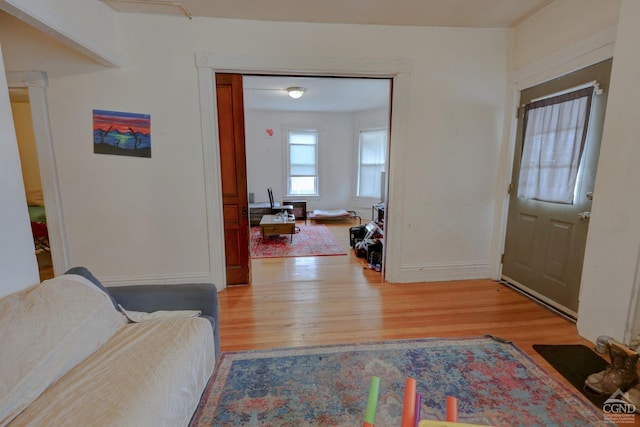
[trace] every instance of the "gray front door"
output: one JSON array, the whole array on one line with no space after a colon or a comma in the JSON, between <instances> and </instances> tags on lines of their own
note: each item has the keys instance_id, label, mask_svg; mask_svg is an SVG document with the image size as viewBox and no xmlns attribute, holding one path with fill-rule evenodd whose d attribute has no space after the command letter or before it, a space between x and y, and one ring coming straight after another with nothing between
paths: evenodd
<instances>
[{"instance_id":1,"label":"gray front door","mask_svg":"<svg viewBox=\"0 0 640 427\"><path fill-rule=\"evenodd\" d=\"M577 311L581 276L592 197L598 197L593 192L608 91L612 60L608 60L553 80L522 91L520 106L538 107L542 101L536 104L531 102L596 80L601 93L597 89L591 99L586 135L577 173L576 185L569 188L575 190L572 200L568 202L549 201L543 197L529 195L519 187L521 174L522 161L526 127L533 127L534 118L528 109L526 115L524 107L519 110L513 171L510 189L510 200L502 269L502 278L531 295L575 318ZM546 159L546 166L551 168L556 159ZM533 137L530 128L527 136L529 142ZM524 157L531 159L526 153Z\"/></svg>"}]
</instances>

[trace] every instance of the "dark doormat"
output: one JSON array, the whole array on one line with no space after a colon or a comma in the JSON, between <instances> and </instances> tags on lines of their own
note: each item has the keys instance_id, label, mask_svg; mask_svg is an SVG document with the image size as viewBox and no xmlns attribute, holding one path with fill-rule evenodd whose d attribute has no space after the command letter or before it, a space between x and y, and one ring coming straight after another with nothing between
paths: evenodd
<instances>
[{"instance_id":1,"label":"dark doormat","mask_svg":"<svg viewBox=\"0 0 640 427\"><path fill-rule=\"evenodd\" d=\"M597 395L593 392L585 391L584 383L587 377L593 373L599 372L603 370L608 366L608 362L603 358L598 355L595 351L584 345L543 345L537 344L532 347L538 353L548 362L567 380L596 406L600 409L609 396L601 396Z\"/></svg>"}]
</instances>

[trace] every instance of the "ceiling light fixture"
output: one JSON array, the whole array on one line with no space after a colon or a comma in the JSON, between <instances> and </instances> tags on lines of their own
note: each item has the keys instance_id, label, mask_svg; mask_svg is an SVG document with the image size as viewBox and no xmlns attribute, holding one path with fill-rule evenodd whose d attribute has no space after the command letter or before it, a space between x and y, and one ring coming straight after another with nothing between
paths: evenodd
<instances>
[{"instance_id":1,"label":"ceiling light fixture","mask_svg":"<svg viewBox=\"0 0 640 427\"><path fill-rule=\"evenodd\" d=\"M300 98L305 92L305 88L301 87L288 87L287 90L288 94L291 98L296 99Z\"/></svg>"}]
</instances>

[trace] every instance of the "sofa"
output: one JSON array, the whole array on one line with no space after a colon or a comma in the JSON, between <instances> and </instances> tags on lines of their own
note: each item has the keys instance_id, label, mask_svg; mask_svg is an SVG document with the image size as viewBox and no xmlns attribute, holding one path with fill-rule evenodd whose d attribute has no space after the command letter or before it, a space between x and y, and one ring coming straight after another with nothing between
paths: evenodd
<instances>
[{"instance_id":1,"label":"sofa","mask_svg":"<svg viewBox=\"0 0 640 427\"><path fill-rule=\"evenodd\" d=\"M139 285L105 288L85 267L76 267L59 276L0 299L0 426L187 426L197 408L200 398L213 371L219 351L219 323L217 290L213 284Z\"/></svg>"}]
</instances>

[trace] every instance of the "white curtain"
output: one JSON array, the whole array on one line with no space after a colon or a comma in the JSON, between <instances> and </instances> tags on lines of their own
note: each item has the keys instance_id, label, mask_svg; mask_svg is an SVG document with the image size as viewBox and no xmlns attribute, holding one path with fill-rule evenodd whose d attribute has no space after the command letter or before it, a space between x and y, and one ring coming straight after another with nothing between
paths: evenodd
<instances>
[{"instance_id":1,"label":"white curtain","mask_svg":"<svg viewBox=\"0 0 640 427\"><path fill-rule=\"evenodd\" d=\"M573 203L578 172L585 139L593 87L527 104L525 108L525 117L524 122L525 130L524 143L520 168L517 197L526 198L549 202L569 204Z\"/></svg>"},{"instance_id":2,"label":"white curtain","mask_svg":"<svg viewBox=\"0 0 640 427\"><path fill-rule=\"evenodd\" d=\"M361 197L370 197L377 198L381 197L381 172L385 169L387 138L387 130L376 130L374 131L361 131L359 137L359 165L357 194Z\"/></svg>"}]
</instances>

